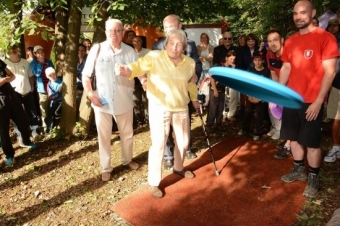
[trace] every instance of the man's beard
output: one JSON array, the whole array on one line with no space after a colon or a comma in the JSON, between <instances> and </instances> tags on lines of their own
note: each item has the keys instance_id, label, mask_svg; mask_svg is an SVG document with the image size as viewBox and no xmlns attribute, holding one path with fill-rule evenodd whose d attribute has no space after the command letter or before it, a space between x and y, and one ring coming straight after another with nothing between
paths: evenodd
<instances>
[{"instance_id":1,"label":"man's beard","mask_svg":"<svg viewBox=\"0 0 340 226\"><path fill-rule=\"evenodd\" d=\"M294 21L295 24L298 29L303 29L308 27L310 23L302 23L298 24Z\"/></svg>"}]
</instances>

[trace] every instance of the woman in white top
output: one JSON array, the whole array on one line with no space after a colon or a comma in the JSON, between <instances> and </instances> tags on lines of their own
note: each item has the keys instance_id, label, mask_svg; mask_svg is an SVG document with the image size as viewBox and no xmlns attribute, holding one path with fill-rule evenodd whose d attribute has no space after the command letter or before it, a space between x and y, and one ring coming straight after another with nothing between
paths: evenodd
<instances>
[{"instance_id":1,"label":"woman in white top","mask_svg":"<svg viewBox=\"0 0 340 226\"><path fill-rule=\"evenodd\" d=\"M209 43L209 37L207 33L202 33L200 36L200 43L201 44L197 45L197 49L200 59L202 63L202 73L200 77L199 84L207 75L208 77L208 71L211 66L213 58L213 53L214 47L210 44Z\"/></svg>"}]
</instances>

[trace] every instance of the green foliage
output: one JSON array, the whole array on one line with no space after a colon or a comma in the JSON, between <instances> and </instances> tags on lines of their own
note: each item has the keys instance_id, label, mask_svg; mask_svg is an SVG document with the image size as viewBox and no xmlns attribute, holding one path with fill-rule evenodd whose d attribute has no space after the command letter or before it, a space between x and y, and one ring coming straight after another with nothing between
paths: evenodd
<instances>
[{"instance_id":1,"label":"green foliage","mask_svg":"<svg viewBox=\"0 0 340 226\"><path fill-rule=\"evenodd\" d=\"M56 141L59 141L64 139L66 134L58 127L54 127L54 129L53 127L49 133L48 135L47 133L46 139L50 140L52 139Z\"/></svg>"},{"instance_id":2,"label":"green foliage","mask_svg":"<svg viewBox=\"0 0 340 226\"><path fill-rule=\"evenodd\" d=\"M31 20L27 17L24 17L20 22L18 18L18 14L7 14L1 11L0 16L0 24L2 24L0 31L0 48L5 51L11 46L20 43L20 38L25 32L29 35L34 35L41 34L45 40L49 39L53 39L53 29L45 25L36 22Z\"/></svg>"},{"instance_id":3,"label":"green foliage","mask_svg":"<svg viewBox=\"0 0 340 226\"><path fill-rule=\"evenodd\" d=\"M87 136L88 134L86 132L86 128L83 126L78 122L76 122L76 128L75 126L74 136L79 138L83 138Z\"/></svg>"}]
</instances>

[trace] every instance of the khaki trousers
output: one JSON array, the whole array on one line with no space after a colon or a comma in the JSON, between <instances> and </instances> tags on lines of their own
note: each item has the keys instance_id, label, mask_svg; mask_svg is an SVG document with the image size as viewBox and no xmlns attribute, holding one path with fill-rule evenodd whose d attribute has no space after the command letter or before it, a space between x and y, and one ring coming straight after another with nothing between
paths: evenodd
<instances>
[{"instance_id":1,"label":"khaki trousers","mask_svg":"<svg viewBox=\"0 0 340 226\"><path fill-rule=\"evenodd\" d=\"M98 135L99 151L100 160L101 168L101 172L111 172L113 169L111 165L111 137L112 131L113 117L114 117L118 127L121 145L121 164L125 165L131 162L133 153L133 108L124 114L112 116L111 114L101 112L97 110L94 111L97 130Z\"/></svg>"},{"instance_id":2,"label":"khaki trousers","mask_svg":"<svg viewBox=\"0 0 340 226\"><path fill-rule=\"evenodd\" d=\"M173 127L175 145L174 150L174 169L179 171L183 170L183 166L184 158L185 154L188 149L189 145L190 120L188 110L177 112L172 112L165 110L163 106L152 103L149 102L149 117L150 131L152 144L149 151L148 160L148 184L152 186L158 186L161 180L162 176L162 163L164 151L166 147L167 139L169 135L170 123Z\"/></svg>"}]
</instances>

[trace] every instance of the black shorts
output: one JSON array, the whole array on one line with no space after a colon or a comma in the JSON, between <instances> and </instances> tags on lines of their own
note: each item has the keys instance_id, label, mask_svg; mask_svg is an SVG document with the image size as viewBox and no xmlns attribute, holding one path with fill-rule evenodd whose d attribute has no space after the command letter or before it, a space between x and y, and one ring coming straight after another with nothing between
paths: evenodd
<instances>
[{"instance_id":1,"label":"black shorts","mask_svg":"<svg viewBox=\"0 0 340 226\"><path fill-rule=\"evenodd\" d=\"M310 121L306 121L306 112L307 108L311 105L305 103L301 109L295 109L283 108L282 121L280 134L280 138L286 140L297 141L301 145L305 147L312 148L320 148L321 134L322 123L323 111L323 104L320 110L316 120Z\"/></svg>"}]
</instances>

